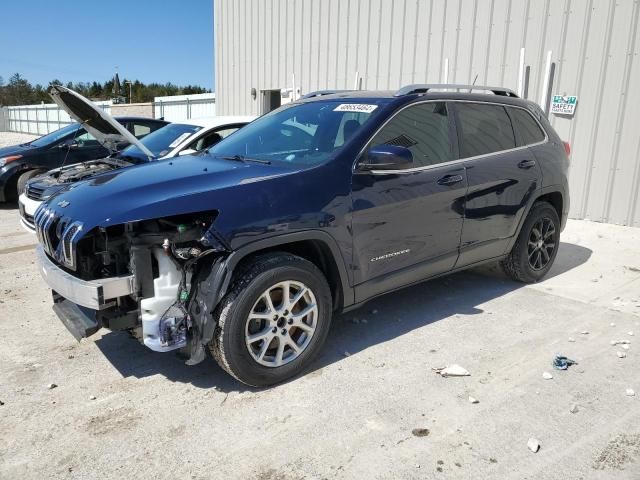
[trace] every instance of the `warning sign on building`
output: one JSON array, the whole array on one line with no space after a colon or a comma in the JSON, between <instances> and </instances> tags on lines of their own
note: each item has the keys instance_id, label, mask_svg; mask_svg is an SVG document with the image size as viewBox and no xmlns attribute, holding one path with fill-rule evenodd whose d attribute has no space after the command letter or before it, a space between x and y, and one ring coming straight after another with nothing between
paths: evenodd
<instances>
[{"instance_id":1,"label":"warning sign on building","mask_svg":"<svg viewBox=\"0 0 640 480\"><path fill-rule=\"evenodd\" d=\"M552 100L551 109L551 113L562 115L572 115L574 114L577 101L577 96L570 96L554 95Z\"/></svg>"}]
</instances>

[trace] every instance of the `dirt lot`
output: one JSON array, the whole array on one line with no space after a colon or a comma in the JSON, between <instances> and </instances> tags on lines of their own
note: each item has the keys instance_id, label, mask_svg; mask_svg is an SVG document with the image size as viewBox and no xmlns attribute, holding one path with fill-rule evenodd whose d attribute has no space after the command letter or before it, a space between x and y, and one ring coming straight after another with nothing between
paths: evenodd
<instances>
[{"instance_id":1,"label":"dirt lot","mask_svg":"<svg viewBox=\"0 0 640 480\"><path fill-rule=\"evenodd\" d=\"M313 479L513 478L522 479L640 479L640 230L571 220L565 232L557 261L548 280L531 287L513 283L487 268L415 286L376 300L358 311L336 318L323 355L309 374L273 389L251 390L229 379L210 358L197 367L186 367L175 355L153 353L125 334L103 331L78 345L51 311L49 293L34 266L34 236L19 229L15 205L0 208L0 479L78 478ZM459 363L472 374L467 378L440 378L431 368ZM554 370L550 363L557 352L579 361L567 371ZM539 453L529 452L526 442L533 437L542 444ZM631 340L628 351L610 344L610 340ZM553 373L552 380L542 379L545 371ZM635 396L625 395L628 388L635 389ZM618 358L616 351L627 353L627 358Z\"/></svg>"}]
</instances>

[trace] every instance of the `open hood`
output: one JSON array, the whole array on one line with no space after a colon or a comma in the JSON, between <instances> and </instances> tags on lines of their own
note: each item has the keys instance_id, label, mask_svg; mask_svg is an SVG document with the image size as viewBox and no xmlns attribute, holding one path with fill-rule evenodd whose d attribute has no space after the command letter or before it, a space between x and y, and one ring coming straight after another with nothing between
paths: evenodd
<instances>
[{"instance_id":1,"label":"open hood","mask_svg":"<svg viewBox=\"0 0 640 480\"><path fill-rule=\"evenodd\" d=\"M136 145L140 150L150 157L154 156L135 136L120 124L112 117L89 100L70 89L59 85L55 85L50 88L49 93L53 100L57 105L68 113L70 117L79 123L91 134L106 148L112 152L117 152L117 144L124 142Z\"/></svg>"}]
</instances>

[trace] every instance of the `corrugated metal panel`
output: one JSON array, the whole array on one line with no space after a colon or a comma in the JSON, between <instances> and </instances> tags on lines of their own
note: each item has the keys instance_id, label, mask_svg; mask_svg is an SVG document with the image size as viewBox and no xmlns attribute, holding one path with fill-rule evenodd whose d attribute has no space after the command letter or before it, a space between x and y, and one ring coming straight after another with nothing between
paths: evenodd
<instances>
[{"instance_id":1,"label":"corrugated metal panel","mask_svg":"<svg viewBox=\"0 0 640 480\"><path fill-rule=\"evenodd\" d=\"M640 226L640 72L640 31L639 27L640 0L251 0L245 1L215 0L216 88L219 114L259 114L260 90L291 88L295 76L295 86L303 92L328 88L353 88L356 71L361 78L363 89L395 89L410 82L439 82L443 79L445 59L449 59L448 82L469 83L477 76L477 82L517 88L520 47L526 48L525 62L530 68L529 98L539 102L542 94L546 54L550 49L556 66L553 93L578 95L578 107L573 118L551 116L551 120L561 137L569 140L573 148L570 184L573 217ZM252 87L258 92L255 101L251 95Z\"/></svg>"}]
</instances>

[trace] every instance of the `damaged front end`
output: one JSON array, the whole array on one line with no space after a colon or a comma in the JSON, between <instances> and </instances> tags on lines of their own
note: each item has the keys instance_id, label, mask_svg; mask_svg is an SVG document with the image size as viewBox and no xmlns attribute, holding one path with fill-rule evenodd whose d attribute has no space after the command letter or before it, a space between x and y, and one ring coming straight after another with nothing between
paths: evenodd
<instances>
[{"instance_id":1,"label":"damaged front end","mask_svg":"<svg viewBox=\"0 0 640 480\"><path fill-rule=\"evenodd\" d=\"M131 222L121 225L96 228L81 236L82 225L62 218L56 219L43 209L38 211L36 222L37 232L42 246L39 255L40 269L45 280L53 290L55 312L76 338L88 337L102 327L114 330L128 330L150 349L160 352L182 349L188 358L187 364L196 364L204 359L206 345L213 336L215 321L212 314L218 302L226 275L226 259L231 250L213 228L216 211Z\"/></svg>"}]
</instances>

